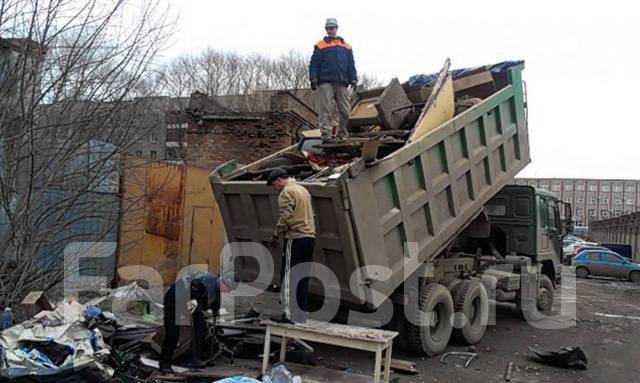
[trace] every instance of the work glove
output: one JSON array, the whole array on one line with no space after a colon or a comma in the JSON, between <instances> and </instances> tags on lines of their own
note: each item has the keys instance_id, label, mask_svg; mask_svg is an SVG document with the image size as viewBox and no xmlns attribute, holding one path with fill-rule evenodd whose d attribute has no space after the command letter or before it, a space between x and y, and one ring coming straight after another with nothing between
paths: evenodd
<instances>
[{"instance_id":1,"label":"work glove","mask_svg":"<svg viewBox=\"0 0 640 383\"><path fill-rule=\"evenodd\" d=\"M314 91L318 88L318 84L317 80L313 79L310 82L311 89Z\"/></svg>"},{"instance_id":2,"label":"work glove","mask_svg":"<svg viewBox=\"0 0 640 383\"><path fill-rule=\"evenodd\" d=\"M197 302L196 300L192 300L188 302L187 303L187 307L188 311L192 314L194 313L197 307Z\"/></svg>"},{"instance_id":3,"label":"work glove","mask_svg":"<svg viewBox=\"0 0 640 383\"><path fill-rule=\"evenodd\" d=\"M354 91L357 89L357 81L353 80L355 81L351 81L350 86Z\"/></svg>"}]
</instances>

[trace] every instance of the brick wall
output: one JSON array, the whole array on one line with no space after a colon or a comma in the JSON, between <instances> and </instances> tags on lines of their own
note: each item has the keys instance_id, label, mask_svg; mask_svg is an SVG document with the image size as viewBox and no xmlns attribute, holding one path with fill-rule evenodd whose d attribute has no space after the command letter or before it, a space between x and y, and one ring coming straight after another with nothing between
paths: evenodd
<instances>
[{"instance_id":1,"label":"brick wall","mask_svg":"<svg viewBox=\"0 0 640 383\"><path fill-rule=\"evenodd\" d=\"M278 91L262 92L252 95L244 95L212 97L199 93L192 94L187 113L189 122L186 132L186 162L191 165L212 169L225 162L236 159L240 164L248 164L290 146L298 141L298 132L302 129L315 128L317 124L317 115L306 99L312 96L310 90L300 90L295 93L291 91ZM246 104L252 105L252 110L245 109ZM258 100L262 100L258 103L250 102Z\"/></svg>"},{"instance_id":2,"label":"brick wall","mask_svg":"<svg viewBox=\"0 0 640 383\"><path fill-rule=\"evenodd\" d=\"M291 112L262 114L259 120L223 120L203 121L202 126L195 123L191 124L187 132L187 163L211 170L223 163L235 159L241 164L248 164L289 146L297 141L297 132L304 123L299 117Z\"/></svg>"}]
</instances>

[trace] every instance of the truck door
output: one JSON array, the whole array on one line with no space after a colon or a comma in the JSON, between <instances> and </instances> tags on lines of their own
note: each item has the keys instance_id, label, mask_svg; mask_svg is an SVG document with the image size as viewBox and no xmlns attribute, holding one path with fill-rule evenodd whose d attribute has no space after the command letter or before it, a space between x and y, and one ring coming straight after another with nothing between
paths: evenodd
<instances>
[{"instance_id":1,"label":"truck door","mask_svg":"<svg viewBox=\"0 0 640 383\"><path fill-rule=\"evenodd\" d=\"M540 234L538 240L538 256L539 260L550 259L557 263L561 258L562 250L561 231L559 214L557 205L555 200L541 195L538 200L538 214Z\"/></svg>"},{"instance_id":2,"label":"truck door","mask_svg":"<svg viewBox=\"0 0 640 383\"><path fill-rule=\"evenodd\" d=\"M553 200L547 200L548 216L548 226L549 246L554 260L559 261L562 257L562 244L563 228L561 224L559 210L557 201Z\"/></svg>"}]
</instances>

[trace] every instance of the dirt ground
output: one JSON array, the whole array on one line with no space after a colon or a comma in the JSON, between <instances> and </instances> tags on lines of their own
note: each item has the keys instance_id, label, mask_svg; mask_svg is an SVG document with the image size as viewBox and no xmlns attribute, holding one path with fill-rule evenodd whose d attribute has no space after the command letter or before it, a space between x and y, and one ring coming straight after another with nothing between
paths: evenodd
<instances>
[{"instance_id":1,"label":"dirt ground","mask_svg":"<svg viewBox=\"0 0 640 383\"><path fill-rule=\"evenodd\" d=\"M562 303L569 304L576 302L577 320L573 320L571 315L554 320L557 324L569 327L564 329L539 329L518 318L514 308L507 305L496 307L496 325L490 327L481 343L475 347L479 355L466 370L464 360L451 356L446 365L439 362L439 358L421 358L399 350L394 350L393 357L415 361L421 374L411 376L394 374L398 382L503 382L508 363L514 362L511 382L629 382L640 381L640 285L608 279L575 279L566 268L563 278L565 288L561 297L556 297L555 313L559 312ZM588 356L588 368L584 370L574 370L551 367L537 362L527 346L537 346L541 348L556 350L563 346L580 346ZM373 369L373 360L369 354L335 347L316 345L316 356L322 357L321 364L364 374ZM467 351L468 347L450 345L447 351Z\"/></svg>"}]
</instances>

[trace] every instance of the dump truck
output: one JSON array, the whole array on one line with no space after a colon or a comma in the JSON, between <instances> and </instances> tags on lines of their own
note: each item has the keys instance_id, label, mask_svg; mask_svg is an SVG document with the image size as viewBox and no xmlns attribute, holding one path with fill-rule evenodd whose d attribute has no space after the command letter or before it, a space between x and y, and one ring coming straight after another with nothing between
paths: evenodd
<instances>
[{"instance_id":1,"label":"dump truck","mask_svg":"<svg viewBox=\"0 0 640 383\"><path fill-rule=\"evenodd\" d=\"M386 144L384 140L363 140L361 156L329 166L312 166L316 171L299 173L298 182L310 191L315 212L317 232L314 261L332 271L338 282L337 291L341 307L371 313L385 305L393 307L393 320L385 326L400 330L400 342L404 347L430 356L443 351L451 338L467 344L478 343L484 334L489 300L514 302L526 317L532 318L534 313L549 313L553 302L553 291L560 281L561 242L571 218L565 216L570 210L552 194L529 186L510 185L516 176L530 161L525 96L522 77L523 62L515 62L498 68L466 71L456 77L446 64L425 93L424 103L411 102L419 117L406 125L403 143L373 156L365 154L368 142ZM277 218L277 193L264 182L264 175L295 152L312 151L314 137L310 134L300 143L246 166L239 166L234 162L224 163L211 173L210 180L223 217L229 242L269 243ZM395 92L388 89L363 101L376 103L380 115L408 109L404 95L400 102L379 99ZM233 260L242 280L255 280L259 271L255 259L239 255ZM451 103L470 99L464 93L465 86L486 91L465 109L454 113ZM323 286L312 279L310 294L321 297L335 286ZM269 248L276 267L280 265L281 249ZM398 123L394 123L394 129L388 133L397 137ZM483 82L491 80L491 90L487 92ZM481 72L486 80L470 79ZM373 129L364 136L371 137L379 129ZM387 142L398 144L396 138Z\"/></svg>"}]
</instances>

